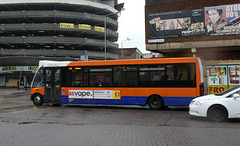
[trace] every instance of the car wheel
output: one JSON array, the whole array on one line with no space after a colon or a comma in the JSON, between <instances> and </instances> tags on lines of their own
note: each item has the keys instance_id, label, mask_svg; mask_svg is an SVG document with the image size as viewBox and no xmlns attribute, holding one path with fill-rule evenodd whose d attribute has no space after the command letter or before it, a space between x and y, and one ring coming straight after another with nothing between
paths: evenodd
<instances>
[{"instance_id":1,"label":"car wheel","mask_svg":"<svg viewBox=\"0 0 240 146\"><path fill-rule=\"evenodd\" d=\"M39 94L35 94L32 99L34 105L37 106L41 106L43 103L43 97Z\"/></svg>"},{"instance_id":2,"label":"car wheel","mask_svg":"<svg viewBox=\"0 0 240 146\"><path fill-rule=\"evenodd\" d=\"M156 95L153 95L149 97L148 102L148 106L151 108L149 109L157 110L163 108L164 104L162 98L161 97Z\"/></svg>"},{"instance_id":3,"label":"car wheel","mask_svg":"<svg viewBox=\"0 0 240 146\"><path fill-rule=\"evenodd\" d=\"M227 119L228 115L227 111L226 110L223 106L215 105L217 106L214 106L209 109L208 116L209 119L215 121L219 122L224 121Z\"/></svg>"}]
</instances>

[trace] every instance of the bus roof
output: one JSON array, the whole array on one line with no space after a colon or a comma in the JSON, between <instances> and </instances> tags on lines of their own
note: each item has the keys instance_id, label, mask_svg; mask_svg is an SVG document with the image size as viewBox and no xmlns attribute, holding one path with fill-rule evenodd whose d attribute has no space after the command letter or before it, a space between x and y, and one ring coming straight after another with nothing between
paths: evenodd
<instances>
[{"instance_id":1,"label":"bus roof","mask_svg":"<svg viewBox=\"0 0 240 146\"><path fill-rule=\"evenodd\" d=\"M39 61L39 67L62 67L66 66L70 63L72 62L70 61L52 61L46 60L43 60Z\"/></svg>"},{"instance_id":2,"label":"bus roof","mask_svg":"<svg viewBox=\"0 0 240 146\"><path fill-rule=\"evenodd\" d=\"M73 66L95 66L99 65L103 66L110 65L125 65L144 64L150 64L169 63L191 63L198 62L198 57L184 57L180 58L163 58L145 59L140 59L122 60L110 60L92 61L46 61L48 60L39 61L39 67L56 67Z\"/></svg>"},{"instance_id":3,"label":"bus roof","mask_svg":"<svg viewBox=\"0 0 240 146\"><path fill-rule=\"evenodd\" d=\"M116 60L98 61L76 61L72 62L68 65L66 66L94 66L99 65L103 66L112 65L123 65L146 64L152 64L169 63L188 63L193 62L191 63L198 62L198 58L196 57L186 57L184 58L163 58L145 59L140 59L122 60Z\"/></svg>"}]
</instances>

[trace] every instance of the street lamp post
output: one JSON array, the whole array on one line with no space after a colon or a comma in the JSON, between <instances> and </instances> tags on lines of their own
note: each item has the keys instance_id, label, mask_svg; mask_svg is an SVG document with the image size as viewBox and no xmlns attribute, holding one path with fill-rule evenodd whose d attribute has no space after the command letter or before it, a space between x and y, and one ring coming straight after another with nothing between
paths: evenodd
<instances>
[{"instance_id":1,"label":"street lamp post","mask_svg":"<svg viewBox=\"0 0 240 146\"><path fill-rule=\"evenodd\" d=\"M106 31L107 31L106 28L106 22L107 16L105 16L104 23L104 43L105 57L105 61L107 58L107 45L106 42L107 44L107 40Z\"/></svg>"},{"instance_id":2,"label":"street lamp post","mask_svg":"<svg viewBox=\"0 0 240 146\"><path fill-rule=\"evenodd\" d=\"M123 42L126 41L130 41L132 39L128 38L127 39L122 41L121 44L122 47L121 54L123 60Z\"/></svg>"},{"instance_id":3,"label":"street lamp post","mask_svg":"<svg viewBox=\"0 0 240 146\"><path fill-rule=\"evenodd\" d=\"M107 29L107 25L106 27L107 23L107 18L108 16L121 13L122 10L124 10L123 6L124 8L124 3L119 3L121 4L117 4L116 7L117 12L106 15L105 14L104 23L104 42L105 46L104 44L105 56L105 61L107 58L107 31L106 33Z\"/></svg>"}]
</instances>

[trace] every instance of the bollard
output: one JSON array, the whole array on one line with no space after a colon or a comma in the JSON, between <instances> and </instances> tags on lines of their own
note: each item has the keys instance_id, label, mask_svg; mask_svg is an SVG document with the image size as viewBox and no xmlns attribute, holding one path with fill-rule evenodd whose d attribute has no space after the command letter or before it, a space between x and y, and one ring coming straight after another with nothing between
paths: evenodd
<instances>
[{"instance_id":1,"label":"bollard","mask_svg":"<svg viewBox=\"0 0 240 146\"><path fill-rule=\"evenodd\" d=\"M18 90L20 90L20 82L18 80L17 83Z\"/></svg>"}]
</instances>

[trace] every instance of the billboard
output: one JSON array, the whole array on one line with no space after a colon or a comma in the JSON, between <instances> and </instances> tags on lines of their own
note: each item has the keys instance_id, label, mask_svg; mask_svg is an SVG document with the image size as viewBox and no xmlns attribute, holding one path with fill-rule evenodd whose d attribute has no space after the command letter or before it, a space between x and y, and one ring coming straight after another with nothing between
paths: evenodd
<instances>
[{"instance_id":1,"label":"billboard","mask_svg":"<svg viewBox=\"0 0 240 146\"><path fill-rule=\"evenodd\" d=\"M71 99L104 99L121 100L121 94L120 90L69 90L68 93L68 98Z\"/></svg>"},{"instance_id":2,"label":"billboard","mask_svg":"<svg viewBox=\"0 0 240 146\"><path fill-rule=\"evenodd\" d=\"M166 12L152 13L148 13L148 43L154 42L155 43L159 43L157 40L169 38L187 37L196 36L217 35L221 35L240 34L240 4L232 4L230 5L224 5L211 7L207 7L195 9L189 9L173 11Z\"/></svg>"},{"instance_id":3,"label":"billboard","mask_svg":"<svg viewBox=\"0 0 240 146\"><path fill-rule=\"evenodd\" d=\"M226 5L211 7L206 7L204 8L205 20L205 25L207 33L207 35L222 35L239 34L240 30L240 4L232 4L230 5Z\"/></svg>"},{"instance_id":4,"label":"billboard","mask_svg":"<svg viewBox=\"0 0 240 146\"><path fill-rule=\"evenodd\" d=\"M202 9L189 9L176 11L166 12L162 12L158 13L148 14L148 38L149 40L163 38L167 38L184 37L200 35L204 35L205 34L204 23L204 9L200 8Z\"/></svg>"}]
</instances>

